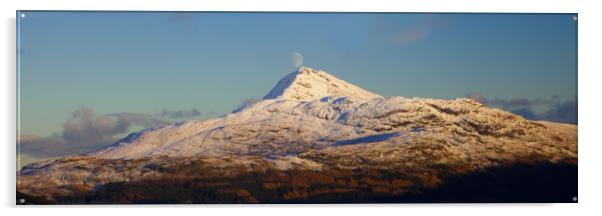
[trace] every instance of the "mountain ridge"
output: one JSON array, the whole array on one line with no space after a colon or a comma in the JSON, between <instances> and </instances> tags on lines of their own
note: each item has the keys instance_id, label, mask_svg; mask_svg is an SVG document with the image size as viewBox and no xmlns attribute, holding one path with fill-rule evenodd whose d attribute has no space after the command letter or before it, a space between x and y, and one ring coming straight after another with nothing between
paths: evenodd
<instances>
[{"instance_id":1,"label":"mountain ridge","mask_svg":"<svg viewBox=\"0 0 602 216\"><path fill-rule=\"evenodd\" d=\"M444 100L396 97L386 98L359 88L324 72L305 67L301 67L296 71L287 75L266 95L265 99L249 105L224 117L202 121L190 121L142 131L131 135L114 145L86 155L104 158L131 158L157 156L181 156L260 155L264 156L289 154L312 149L322 149L338 145L343 141L350 142L373 141L387 137L380 142L401 142L398 137L404 137L408 134L423 134L429 130L440 130L432 133L487 133L492 133L499 136L516 133L525 133L524 129L513 128L538 125L519 116L500 110L487 108L483 105L470 99ZM292 148L289 143L297 143Z\"/></svg>"}]
</instances>

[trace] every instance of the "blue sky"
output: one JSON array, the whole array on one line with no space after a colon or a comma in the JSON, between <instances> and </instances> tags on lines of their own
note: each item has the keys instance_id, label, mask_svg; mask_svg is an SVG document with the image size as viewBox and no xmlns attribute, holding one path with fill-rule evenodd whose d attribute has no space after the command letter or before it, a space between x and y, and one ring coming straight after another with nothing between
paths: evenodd
<instances>
[{"instance_id":1,"label":"blue sky","mask_svg":"<svg viewBox=\"0 0 602 216\"><path fill-rule=\"evenodd\" d=\"M490 105L506 109L530 118L572 122L576 117L577 71L577 23L573 18L576 14L425 14L313 13L182 13L160 12L47 12L23 11L25 16L18 19L20 74L20 133L42 137L64 136L67 122L71 120L83 123L73 112L92 111L91 120L107 115L120 118L127 114L150 118L166 121L207 118L229 112L249 98L261 98L286 74L294 70L291 60L292 52L303 53L305 66L323 70L366 89L386 96L427 97L448 99L469 96ZM153 124L148 122L132 122L127 131ZM553 116L554 111L561 114L573 112L569 117Z\"/></svg>"}]
</instances>

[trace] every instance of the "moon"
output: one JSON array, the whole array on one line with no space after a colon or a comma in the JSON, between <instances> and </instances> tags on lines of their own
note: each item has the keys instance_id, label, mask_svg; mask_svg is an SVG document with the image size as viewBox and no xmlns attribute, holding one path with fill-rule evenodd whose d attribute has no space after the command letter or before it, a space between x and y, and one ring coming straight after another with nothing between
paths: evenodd
<instances>
[{"instance_id":1,"label":"moon","mask_svg":"<svg viewBox=\"0 0 602 216\"><path fill-rule=\"evenodd\" d=\"M292 55L292 59L293 65L295 68L299 68L299 67L303 66L304 59L302 54L298 52L293 52Z\"/></svg>"}]
</instances>

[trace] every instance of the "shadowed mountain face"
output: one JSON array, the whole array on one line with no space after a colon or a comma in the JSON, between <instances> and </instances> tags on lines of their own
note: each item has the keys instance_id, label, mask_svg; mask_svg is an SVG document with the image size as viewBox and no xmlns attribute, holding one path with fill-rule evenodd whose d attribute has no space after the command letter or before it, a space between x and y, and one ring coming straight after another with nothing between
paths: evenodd
<instances>
[{"instance_id":1,"label":"shadowed mountain face","mask_svg":"<svg viewBox=\"0 0 602 216\"><path fill-rule=\"evenodd\" d=\"M260 101L242 108L224 117L202 121L190 121L136 132L110 146L96 152L26 165L18 174L17 190L20 196L49 203L285 203L360 202L571 202L576 195L577 127L573 125L528 120L501 110L488 108L477 102L467 99L445 100L395 97L385 98L338 79L323 71L304 67L286 76ZM547 182L537 186L537 181Z\"/></svg>"}]
</instances>

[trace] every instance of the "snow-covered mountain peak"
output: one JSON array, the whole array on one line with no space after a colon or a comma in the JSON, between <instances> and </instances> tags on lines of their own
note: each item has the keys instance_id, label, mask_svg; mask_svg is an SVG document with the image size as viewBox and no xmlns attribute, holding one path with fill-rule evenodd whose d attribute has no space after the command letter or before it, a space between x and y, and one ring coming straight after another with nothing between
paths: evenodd
<instances>
[{"instance_id":1,"label":"snow-covered mountain peak","mask_svg":"<svg viewBox=\"0 0 602 216\"><path fill-rule=\"evenodd\" d=\"M299 197L289 198L282 183L297 178L319 179L316 184L323 184L323 176L338 176L346 181L363 182L356 192L366 190L366 186L384 188L382 191L411 191L424 186L430 191L439 184L444 184L448 174L474 176L470 173L517 164L536 164L573 165L577 165L577 126L539 121L531 121L499 109L492 109L470 99L443 100L424 98L382 97L336 78L323 71L302 67L281 80L263 100L247 105L230 114L214 119L185 121L135 132L107 147L87 154L56 159L27 165L18 172L17 192L29 195L26 200L44 196L51 200L63 197L76 200L116 195L115 200L122 200L123 195L102 188L111 183L138 188L146 195L130 197L147 197L143 187L166 187L163 183L177 181L192 185L208 185L208 191L233 191L227 197L236 194L252 194L238 184L248 176L260 185L248 184L254 192L258 188L272 188L273 194L284 194L286 203ZM222 188L235 188L226 190L208 183L213 177L224 183ZM177 190L190 190L189 186L173 186ZM273 180L265 181L267 175L278 175ZM308 185L302 180L303 188L312 188L314 184ZM384 175L400 179L385 179ZM395 197L406 197L396 192Z\"/></svg>"},{"instance_id":2,"label":"snow-covered mountain peak","mask_svg":"<svg viewBox=\"0 0 602 216\"><path fill-rule=\"evenodd\" d=\"M380 95L370 92L333 76L324 71L314 69L307 67L300 67L299 69L287 75L279 81L276 85L263 99L285 99L301 101L309 101L319 99L328 96L351 96L370 99L371 98L383 98Z\"/></svg>"},{"instance_id":3,"label":"snow-covered mountain peak","mask_svg":"<svg viewBox=\"0 0 602 216\"><path fill-rule=\"evenodd\" d=\"M191 121L154 128L135 133L114 144L84 156L113 159L122 158L139 158L161 156L181 157L200 156L225 157L240 156L280 156L293 155L312 150L331 150L337 152L340 146L348 146L363 146L376 143L396 145L411 143L437 143L441 140L453 142L450 146L459 147L453 152L462 152L462 146L478 147L477 143L489 142L506 145L506 141L519 145L527 140L536 140L541 144L559 141L547 138L558 131L549 127L566 128L558 130L573 131L564 136L564 145L571 147L574 132L571 126L553 125L547 126L542 123L528 121L516 115L496 109L490 109L469 99L441 100L422 98L391 97L386 99L334 77L323 71L302 67L298 70L284 77L264 99L220 118L198 121Z\"/></svg>"}]
</instances>

